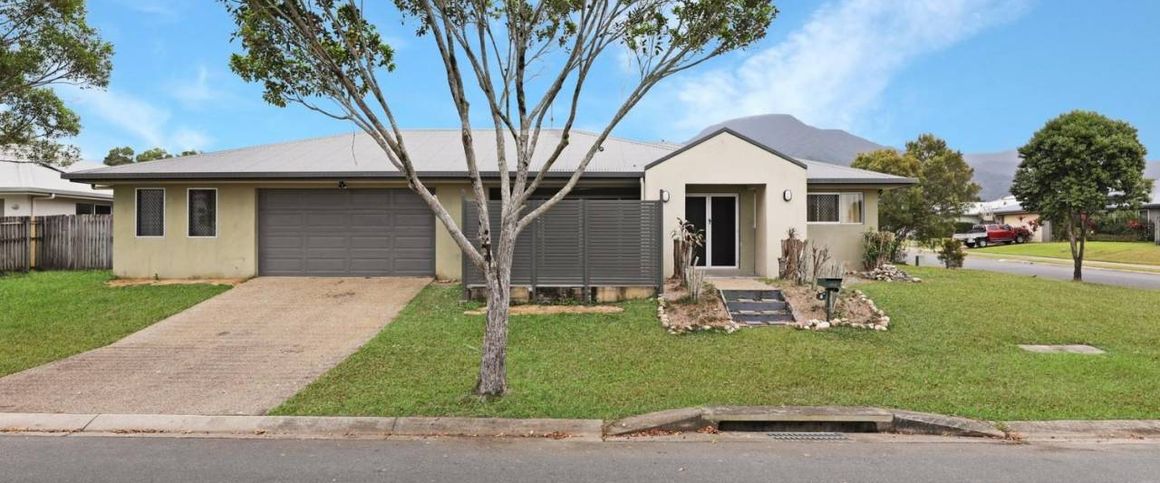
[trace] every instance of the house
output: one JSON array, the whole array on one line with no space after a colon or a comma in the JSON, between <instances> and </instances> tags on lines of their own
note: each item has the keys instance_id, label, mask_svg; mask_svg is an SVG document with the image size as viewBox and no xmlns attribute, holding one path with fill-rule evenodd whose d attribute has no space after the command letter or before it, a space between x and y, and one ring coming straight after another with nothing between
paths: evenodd
<instances>
[{"instance_id":1,"label":"house","mask_svg":"<svg viewBox=\"0 0 1160 483\"><path fill-rule=\"evenodd\" d=\"M1141 218L1146 219L1152 224L1154 231L1153 240L1160 245L1160 186L1155 186L1151 200L1143 205L1141 209Z\"/></svg>"},{"instance_id":2,"label":"house","mask_svg":"<svg viewBox=\"0 0 1160 483\"><path fill-rule=\"evenodd\" d=\"M1039 242L1051 241L1051 228L1049 222L1040 219L1039 215L1023 208L1021 204L1014 196L1009 195L992 201L974 203L967 209L960 221L975 223L985 223L1004 224L1016 227L1022 227L1032 231L1032 236L1030 241Z\"/></svg>"},{"instance_id":3,"label":"house","mask_svg":"<svg viewBox=\"0 0 1160 483\"><path fill-rule=\"evenodd\" d=\"M97 169L64 174L73 181L112 186L115 196L114 272L121 277L248 277L258 275L421 275L463 280L465 267L459 248L370 137L362 132ZM912 179L794 158L724 128L683 146L611 138L606 140L569 198L607 206L647 205L661 211L646 221L617 219L621 229L605 229L605 235L623 238L603 252L640 249L637 233L649 233L648 249L657 255L647 260L667 276L673 274L672 234L679 218L689 220L707 232L702 262L712 274L777 277L781 241L791 227L802 237L827 245L835 258L854 268L859 266L862 233L877 228L879 194L884 190L915 183ZM403 136L422 180L462 226L471 195L459 130L408 130ZM544 175L548 189L562 185L597 135L573 130L570 146ZM498 192L495 132L483 129L473 136L481 173L494 198ZM540 146L553 146L562 132L548 129L541 134ZM532 166L543 166L549 149L538 149ZM547 225L535 231L547 239L555 229ZM557 232L557 238L574 241L576 236Z\"/></svg>"},{"instance_id":4,"label":"house","mask_svg":"<svg viewBox=\"0 0 1160 483\"><path fill-rule=\"evenodd\" d=\"M97 190L87 184L62 179L63 170L38 163L14 159L0 158L0 216L41 216L83 214L110 214L114 194L108 190Z\"/></svg>"}]
</instances>

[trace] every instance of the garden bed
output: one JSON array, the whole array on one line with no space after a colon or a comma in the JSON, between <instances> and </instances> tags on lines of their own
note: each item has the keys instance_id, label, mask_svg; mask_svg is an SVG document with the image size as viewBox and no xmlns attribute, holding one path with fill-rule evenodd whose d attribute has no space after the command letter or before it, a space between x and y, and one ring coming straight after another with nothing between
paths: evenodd
<instances>
[{"instance_id":1,"label":"garden bed","mask_svg":"<svg viewBox=\"0 0 1160 483\"><path fill-rule=\"evenodd\" d=\"M732 321L717 289L708 284L698 301L693 301L687 288L682 287L676 279L666 281L664 292L658 299L658 315L664 328L673 334L712 330L719 330L730 333L741 327Z\"/></svg>"}]
</instances>

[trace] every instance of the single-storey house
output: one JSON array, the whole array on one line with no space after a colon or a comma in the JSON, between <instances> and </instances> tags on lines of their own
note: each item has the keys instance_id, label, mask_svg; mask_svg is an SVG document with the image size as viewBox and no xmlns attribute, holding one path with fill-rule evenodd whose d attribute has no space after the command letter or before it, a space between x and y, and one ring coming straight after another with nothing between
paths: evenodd
<instances>
[{"instance_id":1,"label":"single-storey house","mask_svg":"<svg viewBox=\"0 0 1160 483\"><path fill-rule=\"evenodd\" d=\"M464 279L466 269L459 248L370 137L361 132L68 173L64 176L73 181L111 186L114 192L114 271L118 276L174 278L279 275L434 276L441 279ZM588 283L590 272L608 269L633 270L633 257L616 258L620 252L637 254L644 246L659 277L673 274L672 234L680 217L706 231L706 243L699 260L712 274L777 277L782 240L792 227L800 236L828 246L834 258L858 269L862 233L877 228L879 194L885 190L914 183L912 179L795 158L725 128L684 145L611 138L605 141L569 199L591 203L578 209L579 230L569 231L546 222L527 235L563 243L580 239L607 240L600 250L606 262L575 265ZM404 130L404 140L422 180L460 223L472 224L469 182L459 130ZM563 184L597 135L573 130L569 147L545 175L549 192ZM495 131L484 130L474 134L475 151L492 199L498 198ZM584 219L621 206L647 206L658 215L646 218L622 216L590 227ZM567 255L537 254L541 266L569 261ZM558 130L544 130L539 145L552 147L562 133ZM537 149L533 167L542 166L549 149Z\"/></svg>"},{"instance_id":2,"label":"single-storey house","mask_svg":"<svg viewBox=\"0 0 1160 483\"><path fill-rule=\"evenodd\" d=\"M87 214L110 214L112 209L113 193L109 190L97 190L88 184L61 179L65 171L52 166L21 160L0 158L0 216L41 216Z\"/></svg>"},{"instance_id":3,"label":"single-storey house","mask_svg":"<svg viewBox=\"0 0 1160 483\"><path fill-rule=\"evenodd\" d=\"M1160 245L1160 185L1154 188L1151 200L1143 205L1141 209L1141 218L1147 219L1153 226L1154 231L1155 229L1153 240Z\"/></svg>"},{"instance_id":4,"label":"single-storey house","mask_svg":"<svg viewBox=\"0 0 1160 483\"><path fill-rule=\"evenodd\" d=\"M1033 232L1030 241L1039 242L1051 241L1051 228L1049 222L1040 220L1040 216L1023 208L1021 204L1014 196L1009 195L992 201L974 203L959 220L975 223L986 223L1005 224L1014 227L1023 227Z\"/></svg>"}]
</instances>

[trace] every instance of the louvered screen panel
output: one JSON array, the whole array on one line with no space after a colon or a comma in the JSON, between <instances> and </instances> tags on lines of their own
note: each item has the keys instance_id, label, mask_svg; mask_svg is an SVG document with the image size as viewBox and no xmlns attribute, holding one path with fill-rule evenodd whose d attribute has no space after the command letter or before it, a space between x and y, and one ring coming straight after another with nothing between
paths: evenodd
<instances>
[{"instance_id":1,"label":"louvered screen panel","mask_svg":"<svg viewBox=\"0 0 1160 483\"><path fill-rule=\"evenodd\" d=\"M594 286L659 286L662 282L662 209L659 201L588 200L563 200L535 221L518 237L512 276L512 285L571 287ZM466 234L474 240L477 236L477 210L473 203L465 201L463 209L463 224ZM483 275L464 258L464 283L468 286L485 286ZM493 234L498 232L499 201L488 202Z\"/></svg>"}]
</instances>

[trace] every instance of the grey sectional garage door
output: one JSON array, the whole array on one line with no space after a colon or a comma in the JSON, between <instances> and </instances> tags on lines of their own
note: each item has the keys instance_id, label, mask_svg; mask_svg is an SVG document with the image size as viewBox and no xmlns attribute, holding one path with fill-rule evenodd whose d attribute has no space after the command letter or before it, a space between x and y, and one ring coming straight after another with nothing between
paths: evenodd
<instances>
[{"instance_id":1,"label":"grey sectional garage door","mask_svg":"<svg viewBox=\"0 0 1160 483\"><path fill-rule=\"evenodd\" d=\"M295 190L259 190L258 236L259 273L263 275L288 276L427 276L434 274L434 218L426 204L414 193L403 189Z\"/></svg>"}]
</instances>

